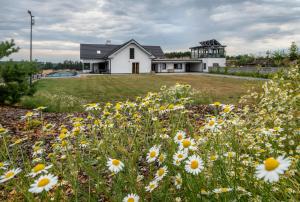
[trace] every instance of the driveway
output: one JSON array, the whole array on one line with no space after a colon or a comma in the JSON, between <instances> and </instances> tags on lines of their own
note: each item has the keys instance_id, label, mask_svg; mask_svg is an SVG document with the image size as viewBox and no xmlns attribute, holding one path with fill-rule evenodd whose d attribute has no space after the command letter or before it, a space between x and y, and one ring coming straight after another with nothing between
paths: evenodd
<instances>
[{"instance_id":1,"label":"driveway","mask_svg":"<svg viewBox=\"0 0 300 202\"><path fill-rule=\"evenodd\" d=\"M229 75L219 74L203 73L193 72L191 73L158 73L155 75L179 75L177 76L184 75L189 75L206 76L216 77L231 78L247 80L257 80L266 81L270 79L261 78L251 77L241 76Z\"/></svg>"}]
</instances>

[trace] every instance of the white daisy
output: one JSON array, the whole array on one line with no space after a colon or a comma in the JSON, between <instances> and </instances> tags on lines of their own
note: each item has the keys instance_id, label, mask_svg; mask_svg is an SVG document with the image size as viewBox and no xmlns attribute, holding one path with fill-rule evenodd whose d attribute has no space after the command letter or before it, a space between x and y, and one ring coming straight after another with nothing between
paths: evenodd
<instances>
[{"instance_id":1,"label":"white daisy","mask_svg":"<svg viewBox=\"0 0 300 202\"><path fill-rule=\"evenodd\" d=\"M180 165L180 162L187 158L188 155L187 151L181 150L177 152L173 155L174 164L177 165L178 161Z\"/></svg>"},{"instance_id":2,"label":"white daisy","mask_svg":"<svg viewBox=\"0 0 300 202\"><path fill-rule=\"evenodd\" d=\"M174 178L174 183L176 187L176 189L180 189L182 185L182 178L180 173L178 173Z\"/></svg>"},{"instance_id":3,"label":"white daisy","mask_svg":"<svg viewBox=\"0 0 300 202\"><path fill-rule=\"evenodd\" d=\"M110 171L116 173L120 172L124 167L124 165L121 161L117 159L113 159L109 158L108 162L107 160L107 165Z\"/></svg>"},{"instance_id":4,"label":"white daisy","mask_svg":"<svg viewBox=\"0 0 300 202\"><path fill-rule=\"evenodd\" d=\"M148 186L145 187L146 191L151 192L158 186L158 184L156 180L154 180L150 182Z\"/></svg>"},{"instance_id":5,"label":"white daisy","mask_svg":"<svg viewBox=\"0 0 300 202\"><path fill-rule=\"evenodd\" d=\"M17 169L13 169L6 172L1 176L0 177L0 184L9 180L13 178L19 173L22 171L20 168L15 168Z\"/></svg>"},{"instance_id":6,"label":"white daisy","mask_svg":"<svg viewBox=\"0 0 300 202\"><path fill-rule=\"evenodd\" d=\"M167 166L165 166L160 168L159 168L155 175L155 179L159 181L163 179L163 178L168 172Z\"/></svg>"},{"instance_id":7,"label":"white daisy","mask_svg":"<svg viewBox=\"0 0 300 202\"><path fill-rule=\"evenodd\" d=\"M196 155L192 155L194 156L190 156L186 162L185 168L186 172L190 173L194 175L195 175L199 174L204 167L203 168L203 163L202 159L198 156Z\"/></svg>"},{"instance_id":8,"label":"white daisy","mask_svg":"<svg viewBox=\"0 0 300 202\"><path fill-rule=\"evenodd\" d=\"M131 193L132 194L128 194L123 200L123 202L138 202L139 200L139 196L135 194Z\"/></svg>"},{"instance_id":9,"label":"white daisy","mask_svg":"<svg viewBox=\"0 0 300 202\"><path fill-rule=\"evenodd\" d=\"M222 107L223 113L227 114L231 112L234 108L234 106L232 105L222 105Z\"/></svg>"},{"instance_id":10,"label":"white daisy","mask_svg":"<svg viewBox=\"0 0 300 202\"><path fill-rule=\"evenodd\" d=\"M213 132L217 131L218 127L218 123L216 119L217 118L211 118L211 120L210 118L205 126L205 128L211 130Z\"/></svg>"},{"instance_id":11,"label":"white daisy","mask_svg":"<svg viewBox=\"0 0 300 202\"><path fill-rule=\"evenodd\" d=\"M279 174L283 174L285 170L287 170L291 163L289 158L284 158L284 156L280 156L276 159L275 159L272 157L269 158L264 161L264 164L258 165L256 168L256 177L261 178L268 182L275 182L279 180Z\"/></svg>"},{"instance_id":12,"label":"white daisy","mask_svg":"<svg viewBox=\"0 0 300 202\"><path fill-rule=\"evenodd\" d=\"M165 160L166 158L166 154L162 153L161 153L158 158L158 161L159 165L163 165L162 164Z\"/></svg>"},{"instance_id":13,"label":"white daisy","mask_svg":"<svg viewBox=\"0 0 300 202\"><path fill-rule=\"evenodd\" d=\"M32 193L39 193L45 190L45 191L49 191L51 189L56 185L58 181L58 177L51 174L47 174L49 175L40 176L37 180L36 179L32 185L31 183L30 189L28 191Z\"/></svg>"},{"instance_id":14,"label":"white daisy","mask_svg":"<svg viewBox=\"0 0 300 202\"><path fill-rule=\"evenodd\" d=\"M218 194L221 193L229 192L233 190L232 188L216 188L218 189L214 189L213 192Z\"/></svg>"},{"instance_id":15,"label":"white daisy","mask_svg":"<svg viewBox=\"0 0 300 202\"><path fill-rule=\"evenodd\" d=\"M235 152L228 152L223 155L229 158L233 158L237 155L236 154Z\"/></svg>"},{"instance_id":16,"label":"white daisy","mask_svg":"<svg viewBox=\"0 0 300 202\"><path fill-rule=\"evenodd\" d=\"M89 146L89 142L84 140L82 140L82 142L81 140L79 144L80 148L87 148Z\"/></svg>"},{"instance_id":17,"label":"white daisy","mask_svg":"<svg viewBox=\"0 0 300 202\"><path fill-rule=\"evenodd\" d=\"M44 164L40 163L36 165L31 171L32 172L27 175L33 177L34 177L42 173L48 173L48 171L46 171L52 167L52 165L47 166Z\"/></svg>"},{"instance_id":18,"label":"white daisy","mask_svg":"<svg viewBox=\"0 0 300 202\"><path fill-rule=\"evenodd\" d=\"M186 136L186 133L183 131L178 131L175 136L174 138L174 142L179 144Z\"/></svg>"},{"instance_id":19,"label":"white daisy","mask_svg":"<svg viewBox=\"0 0 300 202\"><path fill-rule=\"evenodd\" d=\"M0 169L5 170L8 168L6 167L10 164L7 162L0 162Z\"/></svg>"},{"instance_id":20,"label":"white daisy","mask_svg":"<svg viewBox=\"0 0 300 202\"><path fill-rule=\"evenodd\" d=\"M152 149L151 147L148 153L146 159L147 157L147 162L149 163L154 162L159 155L160 149L160 147L155 145L154 147L153 145Z\"/></svg>"},{"instance_id":21,"label":"white daisy","mask_svg":"<svg viewBox=\"0 0 300 202\"><path fill-rule=\"evenodd\" d=\"M100 108L99 103L92 103L84 105L86 111L89 111L100 110Z\"/></svg>"},{"instance_id":22,"label":"white daisy","mask_svg":"<svg viewBox=\"0 0 300 202\"><path fill-rule=\"evenodd\" d=\"M181 140L179 144L179 148L180 150L184 150L186 151L191 150L193 151L197 149L196 147L196 143L194 139L190 138L184 138L186 139L182 139L182 142Z\"/></svg>"}]
</instances>

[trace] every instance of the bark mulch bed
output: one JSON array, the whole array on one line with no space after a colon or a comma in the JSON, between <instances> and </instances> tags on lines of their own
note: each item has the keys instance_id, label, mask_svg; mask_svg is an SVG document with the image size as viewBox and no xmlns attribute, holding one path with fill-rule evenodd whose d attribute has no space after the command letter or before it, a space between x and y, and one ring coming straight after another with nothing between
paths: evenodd
<instances>
[{"instance_id":1,"label":"bark mulch bed","mask_svg":"<svg viewBox=\"0 0 300 202\"><path fill-rule=\"evenodd\" d=\"M21 116L23 116L30 110L17 107L4 106L0 106L0 125L5 128L9 130L11 135L20 136L22 136L22 131L24 128L24 121L21 120ZM70 115L72 115L76 117L86 117L87 113L83 112L69 113L59 113L47 112L43 112L43 118L46 123L50 123L55 124L57 128L58 127L63 124L67 126L67 127L70 126ZM196 118L196 121L200 123L205 119L205 115L210 114L212 113L212 109L210 106L206 105L196 105L198 106L193 106L189 107L190 113L191 117ZM38 134L39 134L39 131L34 131Z\"/></svg>"}]
</instances>

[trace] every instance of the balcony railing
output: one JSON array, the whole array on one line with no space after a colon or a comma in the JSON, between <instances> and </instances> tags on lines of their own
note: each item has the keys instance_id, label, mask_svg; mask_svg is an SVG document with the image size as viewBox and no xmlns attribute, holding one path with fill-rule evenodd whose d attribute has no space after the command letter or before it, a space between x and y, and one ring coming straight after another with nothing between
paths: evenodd
<instances>
[{"instance_id":1,"label":"balcony railing","mask_svg":"<svg viewBox=\"0 0 300 202\"><path fill-rule=\"evenodd\" d=\"M194 54L196 55L192 54L192 58L225 58L225 54L218 54L208 53L206 54L198 54L200 55L196 54Z\"/></svg>"}]
</instances>

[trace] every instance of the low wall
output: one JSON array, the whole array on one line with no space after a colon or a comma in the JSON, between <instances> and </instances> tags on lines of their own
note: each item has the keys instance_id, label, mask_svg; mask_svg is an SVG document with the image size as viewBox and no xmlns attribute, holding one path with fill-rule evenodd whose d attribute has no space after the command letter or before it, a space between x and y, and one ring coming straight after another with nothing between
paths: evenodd
<instances>
[{"instance_id":1,"label":"low wall","mask_svg":"<svg viewBox=\"0 0 300 202\"><path fill-rule=\"evenodd\" d=\"M239 73L252 73L267 74L271 74L276 72L280 70L283 67L209 67L209 72L220 73L226 73L230 74Z\"/></svg>"}]
</instances>

